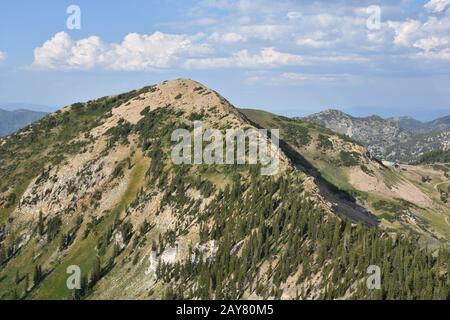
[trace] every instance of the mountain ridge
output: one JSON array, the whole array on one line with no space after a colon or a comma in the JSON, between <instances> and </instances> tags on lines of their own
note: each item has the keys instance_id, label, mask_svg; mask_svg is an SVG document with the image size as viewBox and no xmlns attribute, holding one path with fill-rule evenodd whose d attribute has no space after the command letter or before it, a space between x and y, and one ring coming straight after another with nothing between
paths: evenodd
<instances>
[{"instance_id":1,"label":"mountain ridge","mask_svg":"<svg viewBox=\"0 0 450 320\"><path fill-rule=\"evenodd\" d=\"M450 117L443 117L427 123L423 123L408 117L398 117L385 119L379 116L359 117L354 117L341 111L330 109L300 119L311 121L322 125L342 134L345 134L366 145L373 154L381 159L414 163L425 153L438 149L445 149L449 147L450 127L450 123L447 123Z\"/></svg>"},{"instance_id":2,"label":"mountain ridge","mask_svg":"<svg viewBox=\"0 0 450 320\"><path fill-rule=\"evenodd\" d=\"M12 133L19 130L28 125L44 117L48 113L27 110L25 109L21 109L10 111L5 110L0 108L0 136L4 136Z\"/></svg>"},{"instance_id":3,"label":"mountain ridge","mask_svg":"<svg viewBox=\"0 0 450 320\"><path fill-rule=\"evenodd\" d=\"M428 133L446 130L446 129L450 128L450 116L446 116L435 119L431 121L423 122L415 119L411 117L405 117L399 116L401 117L392 117L387 119L387 120L397 124L401 128L410 132L415 133Z\"/></svg>"},{"instance_id":4,"label":"mountain ridge","mask_svg":"<svg viewBox=\"0 0 450 320\"><path fill-rule=\"evenodd\" d=\"M403 183L395 171L372 159L363 146L344 136L310 123L257 112L251 114L237 109L219 94L190 79L178 79L160 83L122 94L70 105L0 140L0 298L5 299L344 299L446 298L446 262L418 246L416 236L435 236L438 243L447 241L444 235L428 226L420 208L408 202L381 202L381 211L389 211L392 205L401 208L402 214L387 214L380 225L362 223L362 216L373 219L371 211L361 206L364 194L339 186L344 180L336 179L316 164L330 162L329 172L367 172L366 176L382 174L389 177L393 188L385 191L397 193ZM204 127L218 129L281 128L281 142L277 150L281 157L279 174L272 176L261 176L258 164L213 165L175 165L170 158L173 142L170 135L177 129L193 130L195 121L202 121ZM365 287L368 266L376 264L382 268L384 285L376 292ZM68 267L78 267L81 273L81 286L77 289L67 287ZM415 276L404 279L398 268L411 271ZM390 219L395 229L384 229L385 219ZM398 288L392 285L405 280L409 285ZM440 202L435 205L440 209L446 206ZM407 224L411 229L397 230Z\"/></svg>"}]
</instances>

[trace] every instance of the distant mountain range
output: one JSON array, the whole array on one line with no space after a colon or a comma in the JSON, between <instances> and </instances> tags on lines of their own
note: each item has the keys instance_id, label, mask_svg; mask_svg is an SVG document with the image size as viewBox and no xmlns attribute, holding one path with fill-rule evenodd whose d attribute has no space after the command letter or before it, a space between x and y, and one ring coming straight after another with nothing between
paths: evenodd
<instances>
[{"instance_id":1,"label":"distant mountain range","mask_svg":"<svg viewBox=\"0 0 450 320\"><path fill-rule=\"evenodd\" d=\"M341 111L332 109L314 114L304 118L303 119L319 124L339 133L344 134L358 141L366 146L376 156L383 159L406 162L415 162L425 153L435 150L447 150L450 146L450 116L444 117L428 122L422 122L410 117L396 117L385 119L378 116L360 117L354 117Z\"/></svg>"},{"instance_id":2,"label":"distant mountain range","mask_svg":"<svg viewBox=\"0 0 450 320\"><path fill-rule=\"evenodd\" d=\"M23 128L31 123L36 121L44 117L48 113L26 110L19 110L9 111L0 109L0 136L4 136L10 134Z\"/></svg>"},{"instance_id":3,"label":"distant mountain range","mask_svg":"<svg viewBox=\"0 0 450 320\"><path fill-rule=\"evenodd\" d=\"M16 102L14 103L0 103L0 109L6 110L7 111L24 110L28 110L38 112L42 112L46 113L51 112L56 110L56 108L50 106L37 104L28 103L20 102Z\"/></svg>"},{"instance_id":4,"label":"distant mountain range","mask_svg":"<svg viewBox=\"0 0 450 320\"><path fill-rule=\"evenodd\" d=\"M388 118L387 120L397 125L401 128L412 133L427 133L441 131L450 128L450 115L445 117L439 118L435 120L427 122L422 122L411 117L396 117Z\"/></svg>"}]
</instances>

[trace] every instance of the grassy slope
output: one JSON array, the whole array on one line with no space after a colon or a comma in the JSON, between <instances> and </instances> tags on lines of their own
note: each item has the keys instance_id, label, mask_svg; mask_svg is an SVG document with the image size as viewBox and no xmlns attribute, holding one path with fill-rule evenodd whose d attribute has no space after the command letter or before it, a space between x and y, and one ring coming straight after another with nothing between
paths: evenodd
<instances>
[{"instance_id":1,"label":"grassy slope","mask_svg":"<svg viewBox=\"0 0 450 320\"><path fill-rule=\"evenodd\" d=\"M96 255L96 246L99 240L99 236L105 233L113 223L117 215L124 211L126 207L134 200L142 184L145 180L144 178L148 165L148 160L143 158L142 154L138 152L134 160L134 167L131 169L129 182L125 192L120 199L111 212L106 215L104 220L97 226L96 234L89 235L87 239L79 241L70 248L69 253L57 267L42 284L32 297L36 299L61 299L61 297L70 297L71 293L67 288L66 283L67 275L65 271L69 265L78 265L82 270L82 274L88 276L87 272L83 272L92 269L94 259ZM78 232L82 233L83 229Z\"/></svg>"},{"instance_id":2,"label":"grassy slope","mask_svg":"<svg viewBox=\"0 0 450 320\"><path fill-rule=\"evenodd\" d=\"M317 138L319 134L330 135L337 135L328 129L319 126L314 124L277 116L268 112L252 109L240 109L249 119L264 128L280 128L280 138L289 142L290 137L286 135L286 124L290 124L308 130L308 133L311 137L311 144L317 144ZM346 176L346 168L341 167L331 162L329 156L329 152L326 152L319 150L313 146L308 148L306 145L303 149L302 156L317 169L319 170L323 178L340 189L347 191L356 192L356 191L348 182Z\"/></svg>"},{"instance_id":3,"label":"grassy slope","mask_svg":"<svg viewBox=\"0 0 450 320\"><path fill-rule=\"evenodd\" d=\"M245 115L260 126L266 128L280 128L281 139L286 140L289 144L292 137L286 136L286 129L287 124L294 125L308 129L308 133L312 138L308 146L300 146L299 150L302 156L320 172L322 177L339 189L344 190L357 196L361 202L373 212L383 218L382 224L393 229L405 228L405 224L399 223L396 219L399 213L395 213L378 208L374 209L374 204L384 201L406 209L405 204L397 199L380 194L371 192L369 193L358 191L350 184L348 179L349 168L338 165L331 159L334 157L333 152L329 150L325 152L317 147L317 139L319 134L333 136L338 139L344 139L341 135L335 134L325 128L301 121L297 121L282 117L263 111L251 109L240 109ZM435 204L432 208L427 209L419 208L414 208L419 215L419 218L426 224L426 228L440 238L450 239L450 227L449 222L450 210L448 206L441 202L439 191L438 193L433 186L437 184L445 183L443 172L435 170L430 167L426 168L418 166L410 166L407 171L383 170L380 173L387 187L391 188L394 187L403 181L407 181L411 182L431 198ZM431 176L433 183L421 183L421 176ZM409 230L411 226L406 226ZM344 138L345 142L349 140Z\"/></svg>"}]
</instances>

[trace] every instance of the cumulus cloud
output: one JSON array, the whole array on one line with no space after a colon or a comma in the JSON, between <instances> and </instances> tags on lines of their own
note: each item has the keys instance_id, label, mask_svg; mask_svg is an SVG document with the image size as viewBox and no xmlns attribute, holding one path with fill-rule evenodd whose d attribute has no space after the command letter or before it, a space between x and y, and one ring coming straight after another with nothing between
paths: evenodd
<instances>
[{"instance_id":1,"label":"cumulus cloud","mask_svg":"<svg viewBox=\"0 0 450 320\"><path fill-rule=\"evenodd\" d=\"M6 53L4 53L4 52L0 50L0 63L2 63L6 58Z\"/></svg>"},{"instance_id":2,"label":"cumulus cloud","mask_svg":"<svg viewBox=\"0 0 450 320\"><path fill-rule=\"evenodd\" d=\"M171 66L178 60L183 57L187 57L201 55L210 52L210 48L203 44L196 43L196 38L183 35L170 35L157 32L151 35L140 35L135 33L127 35L122 43L112 45L112 49L107 52L106 59L108 67L115 70L144 70L162 68L167 68Z\"/></svg>"},{"instance_id":3,"label":"cumulus cloud","mask_svg":"<svg viewBox=\"0 0 450 320\"><path fill-rule=\"evenodd\" d=\"M432 12L436 13L443 12L450 4L450 0L430 0L429 2L425 4L425 8Z\"/></svg>"},{"instance_id":4,"label":"cumulus cloud","mask_svg":"<svg viewBox=\"0 0 450 320\"><path fill-rule=\"evenodd\" d=\"M450 43L450 37L439 37L433 36L429 38L424 38L419 40L414 43L414 47L416 47L421 49L427 52L437 49L445 49Z\"/></svg>"},{"instance_id":5,"label":"cumulus cloud","mask_svg":"<svg viewBox=\"0 0 450 320\"><path fill-rule=\"evenodd\" d=\"M450 61L450 48L444 48L444 49L437 51L427 51L418 53L417 56L418 58L422 58L428 60L433 60Z\"/></svg>"},{"instance_id":6,"label":"cumulus cloud","mask_svg":"<svg viewBox=\"0 0 450 320\"><path fill-rule=\"evenodd\" d=\"M128 34L120 44L105 44L99 37L93 36L75 41L65 32L60 32L44 43L42 47L36 48L34 52L34 61L31 67L46 69L87 70L95 68L118 70L147 70L171 67L175 61L183 57L188 57L205 54L211 50L206 45L197 43L199 36L174 35L157 32L150 35L142 35L135 33Z\"/></svg>"},{"instance_id":7,"label":"cumulus cloud","mask_svg":"<svg viewBox=\"0 0 450 320\"><path fill-rule=\"evenodd\" d=\"M320 82L339 82L347 80L353 75L345 73L337 74L312 74L310 73L292 72L274 73L262 72L264 73L251 74L246 77L245 81L249 84L263 84L273 86L295 84L301 83Z\"/></svg>"},{"instance_id":8,"label":"cumulus cloud","mask_svg":"<svg viewBox=\"0 0 450 320\"><path fill-rule=\"evenodd\" d=\"M408 20L404 22L392 21L388 22L389 27L393 29L395 33L394 40L394 44L401 46L411 46L412 42L417 36L417 34L422 26L421 22L416 20Z\"/></svg>"},{"instance_id":9,"label":"cumulus cloud","mask_svg":"<svg viewBox=\"0 0 450 320\"><path fill-rule=\"evenodd\" d=\"M289 32L293 27L281 24L260 24L258 25L248 25L242 26L238 28L238 33L241 34L247 38L251 38L263 40L271 40L269 41L277 40L281 38Z\"/></svg>"},{"instance_id":10,"label":"cumulus cloud","mask_svg":"<svg viewBox=\"0 0 450 320\"><path fill-rule=\"evenodd\" d=\"M93 67L103 60L104 46L100 39L100 38L94 36L74 42L66 32L60 32L44 43L43 46L34 50L34 58L33 67L39 68L58 69L89 69Z\"/></svg>"},{"instance_id":11,"label":"cumulus cloud","mask_svg":"<svg viewBox=\"0 0 450 320\"><path fill-rule=\"evenodd\" d=\"M307 64L303 56L278 51L271 47L263 48L258 54L252 54L247 50L241 50L229 57L219 58L188 59L185 64L186 68L195 69L219 68L234 67L245 68L268 67L276 67L292 65L298 65Z\"/></svg>"},{"instance_id":12,"label":"cumulus cloud","mask_svg":"<svg viewBox=\"0 0 450 320\"><path fill-rule=\"evenodd\" d=\"M327 81L329 82L343 80L341 79L346 78L350 76L347 74L326 74L322 75L312 74L308 74L292 72L285 72L287 73L282 73L280 76L281 79L292 81Z\"/></svg>"},{"instance_id":13,"label":"cumulus cloud","mask_svg":"<svg viewBox=\"0 0 450 320\"><path fill-rule=\"evenodd\" d=\"M333 45L335 42L335 40L328 39L328 34L322 31L318 31L313 33L305 35L305 37L303 37L297 40L296 43L298 46L303 47L319 48L326 47Z\"/></svg>"},{"instance_id":14,"label":"cumulus cloud","mask_svg":"<svg viewBox=\"0 0 450 320\"><path fill-rule=\"evenodd\" d=\"M269 42L278 41L283 39L295 29L293 26L281 24L252 24L247 21L242 25L233 25L224 27L220 27L220 31L216 31L211 34L210 39L217 42L231 43L244 42L251 40L261 40Z\"/></svg>"},{"instance_id":15,"label":"cumulus cloud","mask_svg":"<svg viewBox=\"0 0 450 320\"><path fill-rule=\"evenodd\" d=\"M247 38L241 34L235 32L231 32L223 33L215 32L211 34L210 39L215 42L232 43L244 42L248 39Z\"/></svg>"},{"instance_id":16,"label":"cumulus cloud","mask_svg":"<svg viewBox=\"0 0 450 320\"><path fill-rule=\"evenodd\" d=\"M131 33L116 43L107 43L97 36L74 40L65 32L58 33L35 50L33 68L76 70L88 70L97 68L109 70L149 70L171 68L205 69L214 68L257 68L261 69L303 65L311 65L370 62L382 68L400 57L407 59L412 58L431 59L444 61L449 60L450 42L450 0L429 0L420 14L412 16L404 10L398 9L403 0L380 0L382 18L380 30L368 30L366 1L356 3L342 0L330 1L279 1L275 7L269 0L202 0L189 22L180 23L181 34L171 34L156 32L150 35ZM212 7L221 12L218 16L203 9ZM194 30L188 35L185 30Z\"/></svg>"},{"instance_id":17,"label":"cumulus cloud","mask_svg":"<svg viewBox=\"0 0 450 320\"><path fill-rule=\"evenodd\" d=\"M303 39L299 39L296 41L297 45L301 46L302 47L321 48L326 47L331 45L332 43L333 42L329 41L318 40L310 38L301 38Z\"/></svg>"},{"instance_id":18,"label":"cumulus cloud","mask_svg":"<svg viewBox=\"0 0 450 320\"><path fill-rule=\"evenodd\" d=\"M450 48L450 12L448 12L442 16L428 16L425 21L415 20L411 19L404 21L389 22L389 27L395 31L394 44L403 48L419 50L418 52L412 52L411 55L417 57L428 59L450 60L449 54Z\"/></svg>"}]
</instances>

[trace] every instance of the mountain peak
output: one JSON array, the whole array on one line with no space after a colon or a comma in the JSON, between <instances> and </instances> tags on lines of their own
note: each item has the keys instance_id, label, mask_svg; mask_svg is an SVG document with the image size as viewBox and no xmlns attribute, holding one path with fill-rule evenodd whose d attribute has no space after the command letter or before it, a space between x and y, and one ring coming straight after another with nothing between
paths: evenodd
<instances>
[{"instance_id":1,"label":"mountain peak","mask_svg":"<svg viewBox=\"0 0 450 320\"><path fill-rule=\"evenodd\" d=\"M250 110L240 112L219 94L192 80L176 79L140 89L83 103L76 103L37 122L23 131L0 142L0 277L0 297L27 299L159 299L172 297L175 293L184 299L227 299L232 291L238 298L267 299L279 294L286 299L300 297L306 299L330 295L332 299L368 297L368 293L359 285L367 275L363 267L356 273L348 257L379 252L379 259L370 263L396 265L395 257L417 256L402 242L394 245L388 234L391 225L399 232L417 231L431 237L439 229L431 225L442 217L443 202L434 202L402 174L415 177L418 186L422 175L388 169L373 159L364 147L329 130L309 123ZM214 136L214 143L222 139L225 145L212 144L190 131L197 119L203 122L202 128L229 129L279 129L280 142L267 147L278 155L280 167L276 176L268 177L257 172L270 160L265 157L255 165L249 162L222 162L196 161L192 151L203 145L200 155L218 155L221 150L229 155L226 136ZM367 131L375 121L338 117L342 112L333 110L321 119L348 125L349 133L374 134ZM187 129L195 144L182 150L187 162L175 163L173 134L176 129ZM76 266L83 262L83 289L68 290L68 266ZM333 287L341 288L341 277L350 280L347 290L328 290ZM387 272L387 283L397 283L402 280ZM422 212L433 215L428 233L428 220L422 220ZM339 258L338 269L345 272L336 278L334 263ZM443 264L436 264L434 279L438 279ZM268 137L259 132L258 149ZM361 223L374 228L353 228L353 223ZM411 264L411 270L424 270L425 266ZM418 292L417 297L427 297L417 290L422 287L413 287L410 292ZM251 154L250 146L244 141L245 153ZM218 280L215 290L209 280L213 278ZM438 176L427 171L436 184ZM32 285L25 279L34 274ZM231 144L232 152L240 143ZM291 252L300 252L294 260ZM393 132L385 132L390 140ZM362 232L371 232L362 238ZM385 253L378 248L387 248Z\"/></svg>"},{"instance_id":2,"label":"mountain peak","mask_svg":"<svg viewBox=\"0 0 450 320\"><path fill-rule=\"evenodd\" d=\"M336 109L326 109L326 110L316 113L317 114L327 114L345 116L351 116L347 114L340 110Z\"/></svg>"},{"instance_id":3,"label":"mountain peak","mask_svg":"<svg viewBox=\"0 0 450 320\"><path fill-rule=\"evenodd\" d=\"M143 117L142 112L147 108L151 111L161 108L168 108L175 109L194 116L203 115L214 113L216 118L226 119L229 123L239 124L243 120L241 113L224 98L216 92L208 88L199 82L189 79L176 79L164 81L158 84L148 87L144 92L119 106L112 111L114 117L110 121L116 122L121 118L133 124L138 123Z\"/></svg>"}]
</instances>

